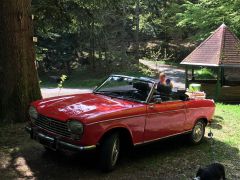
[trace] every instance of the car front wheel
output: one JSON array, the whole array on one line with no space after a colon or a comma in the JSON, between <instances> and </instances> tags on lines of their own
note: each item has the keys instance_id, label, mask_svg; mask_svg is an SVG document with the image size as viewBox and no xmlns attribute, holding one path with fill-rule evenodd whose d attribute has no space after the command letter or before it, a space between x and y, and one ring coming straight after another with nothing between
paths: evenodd
<instances>
[{"instance_id":1,"label":"car front wheel","mask_svg":"<svg viewBox=\"0 0 240 180\"><path fill-rule=\"evenodd\" d=\"M193 144L197 144L201 143L204 137L205 131L205 126L206 126L204 122L205 121L200 120L198 121L197 121L193 128L191 133L190 136L190 140Z\"/></svg>"},{"instance_id":2,"label":"car front wheel","mask_svg":"<svg viewBox=\"0 0 240 180\"><path fill-rule=\"evenodd\" d=\"M119 135L117 132L106 137L100 145L100 167L103 171L107 172L113 170L115 167L117 163L119 157L120 147L120 142Z\"/></svg>"}]
</instances>

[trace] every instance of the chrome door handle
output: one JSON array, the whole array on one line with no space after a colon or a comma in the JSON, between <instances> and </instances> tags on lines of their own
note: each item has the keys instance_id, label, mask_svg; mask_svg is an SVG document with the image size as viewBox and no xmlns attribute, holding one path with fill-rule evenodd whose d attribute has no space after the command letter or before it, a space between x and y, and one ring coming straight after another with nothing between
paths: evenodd
<instances>
[{"instance_id":1,"label":"chrome door handle","mask_svg":"<svg viewBox=\"0 0 240 180\"><path fill-rule=\"evenodd\" d=\"M149 108L153 109L155 106L153 105L149 105Z\"/></svg>"}]
</instances>

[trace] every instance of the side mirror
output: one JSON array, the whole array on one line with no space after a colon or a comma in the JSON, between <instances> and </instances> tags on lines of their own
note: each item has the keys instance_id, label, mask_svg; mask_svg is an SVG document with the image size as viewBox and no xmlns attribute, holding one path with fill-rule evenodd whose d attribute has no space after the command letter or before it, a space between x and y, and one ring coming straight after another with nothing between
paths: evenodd
<instances>
[{"instance_id":1,"label":"side mirror","mask_svg":"<svg viewBox=\"0 0 240 180\"><path fill-rule=\"evenodd\" d=\"M160 95L154 95L153 98L153 103L160 104L158 103L162 103L162 99L161 99Z\"/></svg>"}]
</instances>

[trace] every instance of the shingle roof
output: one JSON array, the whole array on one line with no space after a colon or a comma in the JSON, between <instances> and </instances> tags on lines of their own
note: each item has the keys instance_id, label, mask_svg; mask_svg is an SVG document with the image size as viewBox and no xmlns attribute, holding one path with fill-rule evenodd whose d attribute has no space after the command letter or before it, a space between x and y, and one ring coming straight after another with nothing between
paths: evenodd
<instances>
[{"instance_id":1,"label":"shingle roof","mask_svg":"<svg viewBox=\"0 0 240 180\"><path fill-rule=\"evenodd\" d=\"M181 64L190 65L211 66L240 66L240 42L238 38L233 34L225 24L222 24L217 30L204 41L191 53L181 62Z\"/></svg>"}]
</instances>

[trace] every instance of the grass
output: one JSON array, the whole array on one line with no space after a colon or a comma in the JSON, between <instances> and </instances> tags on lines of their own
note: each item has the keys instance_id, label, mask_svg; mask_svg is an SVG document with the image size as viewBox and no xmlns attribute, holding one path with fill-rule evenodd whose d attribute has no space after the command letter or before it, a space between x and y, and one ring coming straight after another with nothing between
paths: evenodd
<instances>
[{"instance_id":1,"label":"grass","mask_svg":"<svg viewBox=\"0 0 240 180\"><path fill-rule=\"evenodd\" d=\"M131 152L121 158L118 168L114 172L107 174L103 174L99 171L96 165L98 161L94 152L82 153L78 154L65 152L52 154L46 153L43 147L34 141L30 140L28 135L24 131L24 123L20 123L12 125L0 125L0 176L3 180L23 178L24 179L30 178L43 179L132 179L189 179L194 176L197 170L200 166L204 166L213 162L213 159L225 165L228 180L229 179L240 179L240 156L239 152L240 148L240 105L234 105L217 104L212 131L214 135L213 145L211 140L206 137L202 144L196 146L188 145L184 136L173 138L144 146L136 148ZM214 153L212 156L211 146ZM209 132L209 127L206 133Z\"/></svg>"},{"instance_id":2,"label":"grass","mask_svg":"<svg viewBox=\"0 0 240 180\"><path fill-rule=\"evenodd\" d=\"M92 88L98 84L103 81L104 77L105 76L101 75L100 76L95 74L95 76L91 75L94 74L86 71L79 71L75 70L70 76L66 77L68 78L64 81L63 86L65 88ZM41 81L40 85L41 87L54 88L58 87L58 83L54 80L48 77L50 76L47 75L44 75L40 76Z\"/></svg>"},{"instance_id":3,"label":"grass","mask_svg":"<svg viewBox=\"0 0 240 180\"><path fill-rule=\"evenodd\" d=\"M195 78L200 79L216 79L216 74L213 70L206 68L203 68L195 70Z\"/></svg>"},{"instance_id":4,"label":"grass","mask_svg":"<svg viewBox=\"0 0 240 180\"><path fill-rule=\"evenodd\" d=\"M63 87L66 88L92 88L100 84L104 79L110 75L110 74L107 75L101 74L94 72L90 72L86 70L75 70L68 78L63 84ZM116 74L121 74L131 76L141 77L142 76L149 76L153 75L153 72L143 66L138 67L140 68L135 68L132 70L122 70L116 71L115 75ZM50 79L48 75L41 75L40 77L41 81L40 86L44 88L44 87L51 88L56 88L58 87L58 83L55 81Z\"/></svg>"}]
</instances>

